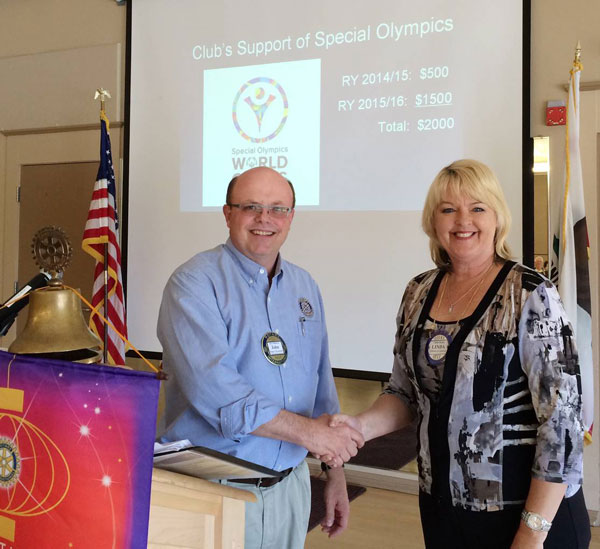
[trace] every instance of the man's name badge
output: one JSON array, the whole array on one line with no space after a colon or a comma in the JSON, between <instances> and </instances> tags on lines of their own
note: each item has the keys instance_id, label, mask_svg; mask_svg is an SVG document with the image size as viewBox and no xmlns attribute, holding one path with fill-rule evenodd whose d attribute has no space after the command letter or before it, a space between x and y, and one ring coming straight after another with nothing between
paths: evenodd
<instances>
[{"instance_id":1,"label":"man's name badge","mask_svg":"<svg viewBox=\"0 0 600 549\"><path fill-rule=\"evenodd\" d=\"M449 334L442 330L435 330L427 340L425 348L425 353L429 362L434 365L439 365L444 361L449 347L452 341L452 338Z\"/></svg>"},{"instance_id":2,"label":"man's name badge","mask_svg":"<svg viewBox=\"0 0 600 549\"><path fill-rule=\"evenodd\" d=\"M287 347L283 339L275 332L266 332L262 338L261 346L263 354L268 361L274 365L279 366L285 363L287 359Z\"/></svg>"}]
</instances>

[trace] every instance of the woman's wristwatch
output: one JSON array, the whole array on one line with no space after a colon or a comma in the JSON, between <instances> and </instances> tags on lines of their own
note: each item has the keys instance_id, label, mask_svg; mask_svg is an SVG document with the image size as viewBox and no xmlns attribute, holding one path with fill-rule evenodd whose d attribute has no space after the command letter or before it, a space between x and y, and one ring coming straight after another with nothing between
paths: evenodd
<instances>
[{"instance_id":1,"label":"woman's wristwatch","mask_svg":"<svg viewBox=\"0 0 600 549\"><path fill-rule=\"evenodd\" d=\"M521 518L527 527L535 531L547 532L551 529L552 523L548 521L539 514L527 511L524 509L521 514Z\"/></svg>"}]
</instances>

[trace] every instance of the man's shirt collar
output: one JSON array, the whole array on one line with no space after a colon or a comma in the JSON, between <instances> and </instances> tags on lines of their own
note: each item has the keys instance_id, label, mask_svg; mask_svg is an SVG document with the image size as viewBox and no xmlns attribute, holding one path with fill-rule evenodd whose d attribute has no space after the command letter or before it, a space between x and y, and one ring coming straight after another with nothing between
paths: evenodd
<instances>
[{"instance_id":1,"label":"man's shirt collar","mask_svg":"<svg viewBox=\"0 0 600 549\"><path fill-rule=\"evenodd\" d=\"M254 284L259 280L261 276L268 276L267 270L261 265L246 256L237 249L229 237L224 246L232 254L240 268L248 284ZM274 280L283 274L283 261L279 252L276 260Z\"/></svg>"}]
</instances>

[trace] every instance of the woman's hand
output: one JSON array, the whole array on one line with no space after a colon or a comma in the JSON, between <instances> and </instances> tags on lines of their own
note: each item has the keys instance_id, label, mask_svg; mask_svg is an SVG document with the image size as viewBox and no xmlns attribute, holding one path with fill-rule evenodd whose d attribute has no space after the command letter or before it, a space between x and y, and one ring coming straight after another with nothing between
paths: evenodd
<instances>
[{"instance_id":1,"label":"woman's hand","mask_svg":"<svg viewBox=\"0 0 600 549\"><path fill-rule=\"evenodd\" d=\"M359 433L364 437L363 432L363 427L360 421L356 416L352 416L345 414L338 413L331 416L328 424L330 428L337 428L344 425L350 427ZM314 455L319 459L330 467L339 467L343 465L344 461L338 456L328 455Z\"/></svg>"},{"instance_id":2,"label":"woman's hand","mask_svg":"<svg viewBox=\"0 0 600 549\"><path fill-rule=\"evenodd\" d=\"M362 425L358 417L340 413L336 414L333 414L330 419L329 424L330 427L336 427L342 424L346 424L354 429L364 435L364 430Z\"/></svg>"}]
</instances>

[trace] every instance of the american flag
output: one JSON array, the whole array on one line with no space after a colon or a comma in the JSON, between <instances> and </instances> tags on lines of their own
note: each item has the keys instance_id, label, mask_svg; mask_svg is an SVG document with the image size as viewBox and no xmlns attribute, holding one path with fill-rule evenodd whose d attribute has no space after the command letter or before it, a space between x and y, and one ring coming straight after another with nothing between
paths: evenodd
<instances>
[{"instance_id":1,"label":"american flag","mask_svg":"<svg viewBox=\"0 0 600 549\"><path fill-rule=\"evenodd\" d=\"M96 259L92 300L93 307L103 314L123 336L127 338L127 332L123 294L121 268L121 254L119 240L118 220L116 208L116 185L112 159L108 119L103 111L101 111L101 130L100 163L83 236L82 249ZM107 347L107 360L110 365L125 365L125 345L110 327L106 326L97 314L90 316L90 327L104 342L104 329L108 330ZM104 303L104 271L105 245L107 246L108 270L108 307Z\"/></svg>"}]
</instances>

